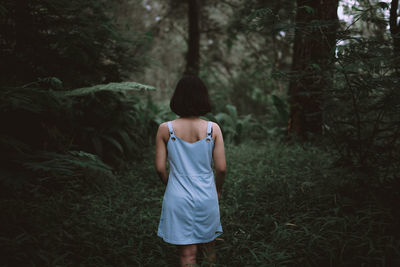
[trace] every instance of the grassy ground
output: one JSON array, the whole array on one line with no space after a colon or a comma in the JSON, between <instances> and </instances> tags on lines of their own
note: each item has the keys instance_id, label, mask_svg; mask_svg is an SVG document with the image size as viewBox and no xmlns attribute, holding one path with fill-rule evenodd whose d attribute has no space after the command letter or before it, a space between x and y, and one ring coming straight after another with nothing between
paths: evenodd
<instances>
[{"instance_id":1,"label":"grassy ground","mask_svg":"<svg viewBox=\"0 0 400 267\"><path fill-rule=\"evenodd\" d=\"M400 266L400 244L398 232L398 219L393 217L393 208L361 189L357 189L354 174L332 166L332 155L314 147L291 146L277 143L249 144L237 146L227 146L227 158L229 170L220 203L221 219L224 232L217 244L217 266ZM156 234L161 210L164 187L157 177L153 167L153 149L149 149L141 162L132 162L128 171L118 175L118 180L98 181L90 184L72 181L63 190L56 193L31 192L29 196L23 195L12 198L1 198L0 207L4 216L1 220L2 229L0 266L178 266L175 246L164 243Z\"/></svg>"}]
</instances>

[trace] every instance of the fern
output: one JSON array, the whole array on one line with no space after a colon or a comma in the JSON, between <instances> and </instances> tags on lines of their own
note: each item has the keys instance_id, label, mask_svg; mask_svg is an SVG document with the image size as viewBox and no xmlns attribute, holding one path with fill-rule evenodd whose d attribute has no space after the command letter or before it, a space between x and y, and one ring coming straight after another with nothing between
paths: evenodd
<instances>
[{"instance_id":1,"label":"fern","mask_svg":"<svg viewBox=\"0 0 400 267\"><path fill-rule=\"evenodd\" d=\"M286 104L282 99L275 95L272 95L272 102L277 112L279 117L282 124L282 125L286 125L289 118L288 109L288 108Z\"/></svg>"},{"instance_id":2,"label":"fern","mask_svg":"<svg viewBox=\"0 0 400 267\"><path fill-rule=\"evenodd\" d=\"M112 83L96 85L91 87L87 87L75 89L70 91L64 91L59 93L66 96L80 96L92 93L96 93L100 91L108 91L126 93L134 91L151 91L155 90L155 88L151 86L138 83L134 82L123 82L119 83Z\"/></svg>"},{"instance_id":3,"label":"fern","mask_svg":"<svg viewBox=\"0 0 400 267\"><path fill-rule=\"evenodd\" d=\"M226 107L227 113L221 112L215 115L215 119L218 123L222 125L222 129L224 133L225 139L229 142L234 142L237 144L241 142L246 134L252 130L255 125L252 121L252 116L250 114L243 116L238 115L236 107L228 104Z\"/></svg>"},{"instance_id":4,"label":"fern","mask_svg":"<svg viewBox=\"0 0 400 267\"><path fill-rule=\"evenodd\" d=\"M61 105L62 99L59 98L50 91L45 90L38 88L2 88L0 96L0 111L5 113L17 110L22 110L36 114L40 114L50 108L55 108Z\"/></svg>"},{"instance_id":5,"label":"fern","mask_svg":"<svg viewBox=\"0 0 400 267\"><path fill-rule=\"evenodd\" d=\"M130 159L139 156L142 150L146 145L155 127L153 112L148 110L152 103L147 103L138 96L138 92L155 90L153 87L131 82L109 84L77 89L72 91L56 91L50 90L49 85L60 84L58 79L46 78L18 88L3 88L0 92L0 123L7 126L0 132L0 156L2 160L0 168L1 176L0 182L8 187L22 187L27 183L40 183L37 178L45 176L55 181L61 177L74 177L80 179L91 177L112 177L112 168L119 168ZM43 86L47 89L28 87L30 86Z\"/></svg>"},{"instance_id":6,"label":"fern","mask_svg":"<svg viewBox=\"0 0 400 267\"><path fill-rule=\"evenodd\" d=\"M400 158L399 152L400 142L400 122L399 118L400 110L400 94L398 89L399 77L394 71L397 67L388 58L392 52L389 46L371 38L360 38L356 40L342 46L338 53L338 61L336 69L336 79L334 88L326 92L326 100L324 104L325 118L325 131L340 154L340 162L352 166L361 167L369 172L373 169L382 169L389 176L394 173L398 173L399 167L397 163Z\"/></svg>"},{"instance_id":7,"label":"fern","mask_svg":"<svg viewBox=\"0 0 400 267\"><path fill-rule=\"evenodd\" d=\"M113 177L112 168L100 160L98 156L82 151L69 151L65 154L61 154L53 152L38 152L34 154L30 161L21 163L23 167L32 171L42 173L47 173L56 176L62 177L67 176L72 177L81 176L89 171L93 174L100 175L108 178Z\"/></svg>"}]
</instances>

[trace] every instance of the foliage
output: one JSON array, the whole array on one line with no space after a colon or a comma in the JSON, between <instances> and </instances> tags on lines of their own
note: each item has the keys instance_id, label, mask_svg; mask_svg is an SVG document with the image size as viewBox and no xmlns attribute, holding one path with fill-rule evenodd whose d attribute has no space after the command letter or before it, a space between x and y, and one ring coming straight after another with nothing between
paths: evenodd
<instances>
[{"instance_id":1,"label":"foliage","mask_svg":"<svg viewBox=\"0 0 400 267\"><path fill-rule=\"evenodd\" d=\"M265 38L271 37L273 36L267 36L272 33L276 34L278 32L282 30L288 30L287 28L288 24L294 19L293 14L293 10L296 4L292 1L274 1L252 0L250 1L242 1L242 5L235 10L235 15L231 17L228 30L228 36L231 40L229 42L233 41L238 34L242 32L256 32L260 34L266 35Z\"/></svg>"},{"instance_id":2,"label":"foliage","mask_svg":"<svg viewBox=\"0 0 400 267\"><path fill-rule=\"evenodd\" d=\"M397 215L399 211L391 204L400 200L394 195L390 199L365 187L361 188L349 178L360 174L331 167L333 158L330 153L310 145L284 145L271 142L254 144L248 142L242 145L226 147L229 170L220 202L221 217L224 233L217 242L217 266L397 266L400 259ZM143 160L132 162L128 172L119 174L117 178L83 191L80 184L71 182L62 192L50 196L30 193L23 198L1 198L0 205L4 215L1 220L0 261L7 266L16 266L22 264L60 266L78 265L85 266L177 266L178 262L176 247L163 242L156 234L161 208L162 196L165 188L156 176L152 162L154 153L152 148L143 154Z\"/></svg>"},{"instance_id":3,"label":"foliage","mask_svg":"<svg viewBox=\"0 0 400 267\"><path fill-rule=\"evenodd\" d=\"M288 107L284 100L277 95L272 95L264 100L266 106L270 107L268 112L262 116L256 116L251 113L246 115L239 115L237 108L234 105L228 104L219 112L206 115L206 119L217 122L221 127L224 137L225 143L238 144L250 140L261 140L269 138L279 138L284 137L287 129L288 113Z\"/></svg>"},{"instance_id":4,"label":"foliage","mask_svg":"<svg viewBox=\"0 0 400 267\"><path fill-rule=\"evenodd\" d=\"M291 146L271 144L250 148L248 144L232 149L228 159L231 163L229 179L225 187L222 209L225 222L229 222L224 229L230 235L224 237L224 243L220 246L225 259L236 259L229 263L239 262L243 265L254 266L258 263L267 266L359 266L365 264L384 266L392 259L394 263L400 258L395 248L399 246L390 227L386 229L385 222L394 227L399 222L391 219L397 213L394 209L386 209L376 193L366 187L360 187L349 178L361 175L359 174L332 168L332 155L309 144Z\"/></svg>"},{"instance_id":5,"label":"foliage","mask_svg":"<svg viewBox=\"0 0 400 267\"><path fill-rule=\"evenodd\" d=\"M120 166L125 161L139 156L141 148L148 143L146 139L153 131L152 119L147 112L147 106L141 103L144 101L137 95L139 90L153 90L154 88L136 83L128 82L123 83L113 83L106 85L99 85L88 88L82 88L63 93L71 102L70 110L72 111L71 120L68 122L70 135L75 137L75 142L86 151L99 155L105 161L111 163L115 166Z\"/></svg>"},{"instance_id":6,"label":"foliage","mask_svg":"<svg viewBox=\"0 0 400 267\"><path fill-rule=\"evenodd\" d=\"M69 91L65 91L63 95L72 96L80 96L105 90L105 91L120 92L125 93L133 90L135 91L142 90L147 91L151 90L155 90L155 88L151 86L141 84L133 82L122 82L118 83L114 83L102 84L84 88L80 88Z\"/></svg>"},{"instance_id":7,"label":"foliage","mask_svg":"<svg viewBox=\"0 0 400 267\"><path fill-rule=\"evenodd\" d=\"M1 87L0 96L0 206L3 215L0 219L0 266L174 266L178 264L175 246L167 245L155 236L164 188L158 181L153 166L153 143L158 123L176 118L167 106L153 101L153 87L131 82L90 85L122 80L145 66L144 56L153 36L121 28L116 17L134 17L139 24L145 20L156 36L167 35L154 50L157 65L139 79L163 84L166 89L182 71L179 61L183 54L185 35L182 8L176 9L182 1L170 1L172 8L164 11L165 1L146 1L151 11L135 16L130 8L122 8L118 15L116 2L108 1L3 1L0 5L2 26L1 62L2 84L22 84L41 76L36 82L17 87ZM220 203L224 235L217 242L219 266L400 266L399 210L393 203L399 203L399 95L394 53L382 10L389 6L381 2L357 1L361 6L343 11L353 15L353 24L344 26L339 35L332 87L324 91L324 132L334 146L318 147L311 143L283 144L279 138L286 132L288 109L285 95L287 83L285 72L290 68L292 51L294 1L229 0L225 1L205 1L202 16L202 75L216 104L215 113L205 116L221 125L225 137L229 171ZM160 99L165 99L166 92L158 90ZM322 69L314 64L313 75ZM307 6L302 6L308 12L314 12ZM361 29L351 30L360 23Z\"/></svg>"},{"instance_id":8,"label":"foliage","mask_svg":"<svg viewBox=\"0 0 400 267\"><path fill-rule=\"evenodd\" d=\"M341 32L342 38L342 43L337 50L337 60L335 74L335 84L333 88L325 92L325 132L331 139L341 157L341 162L347 165L355 166L363 169L367 172L375 172L386 173L387 178L392 179L398 177L400 154L400 142L399 138L400 120L400 95L398 88L400 77L395 73L396 57L390 42L383 42L381 35L375 36L353 38L351 30ZM362 11L359 18L369 20Z\"/></svg>"},{"instance_id":9,"label":"foliage","mask_svg":"<svg viewBox=\"0 0 400 267\"><path fill-rule=\"evenodd\" d=\"M287 104L279 97L277 95L273 95L271 96L273 105L275 108L281 125L286 125L287 122L289 118L289 113Z\"/></svg>"},{"instance_id":10,"label":"foliage","mask_svg":"<svg viewBox=\"0 0 400 267\"><path fill-rule=\"evenodd\" d=\"M111 176L111 168L105 164L100 161L97 156L83 151L69 151L65 155L52 152L43 152L37 155L32 155L32 160L36 160L36 162L31 162L27 161L22 163L22 166L29 170L40 172L49 173L53 176L59 177L61 176L70 177L70 178L77 174L77 169L89 169L93 172L97 172L106 175Z\"/></svg>"},{"instance_id":11,"label":"foliage","mask_svg":"<svg viewBox=\"0 0 400 267\"><path fill-rule=\"evenodd\" d=\"M134 35L130 32L123 30L116 22L114 12L118 7L118 3L101 0L80 1L76 0L64 0L60 1L46 0L12 1L2 1L1 6L4 16L1 16L2 58L0 64L1 78L0 83L10 85L25 83L38 77L56 76L63 80L67 88L117 81L127 77L132 71L139 71L145 64L145 60L140 54L144 54L151 41L151 35L138 33Z\"/></svg>"},{"instance_id":12,"label":"foliage","mask_svg":"<svg viewBox=\"0 0 400 267\"><path fill-rule=\"evenodd\" d=\"M236 107L228 104L225 108L227 112L220 112L215 115L209 115L208 118L218 123L221 127L223 134L225 142L238 144L239 143L246 139L246 135L251 132L251 131L254 126L254 122L253 122L250 114L245 116L240 116L238 115Z\"/></svg>"},{"instance_id":13,"label":"foliage","mask_svg":"<svg viewBox=\"0 0 400 267\"><path fill-rule=\"evenodd\" d=\"M232 104L236 106L240 114L247 114L262 115L269 111L268 100L269 95L274 91L274 81L268 77L267 69L271 66L265 65L253 66L250 60L242 63L247 70L242 72L232 84L232 89L228 91L230 95L229 98Z\"/></svg>"},{"instance_id":14,"label":"foliage","mask_svg":"<svg viewBox=\"0 0 400 267\"><path fill-rule=\"evenodd\" d=\"M148 137L153 135L156 128L156 124L152 114L147 111L149 105L138 94L144 90L155 90L152 87L132 82L116 83L77 89L70 91L58 91L38 87L42 84L43 79L38 82L32 83L27 87L13 88L2 88L0 98L0 123L7 126L0 131L1 163L1 183L7 187L20 187L28 183L38 184L36 177L48 177L53 180L60 181L68 177L113 177L112 168L122 168L125 162L138 157L145 146L151 142ZM57 79L53 78L46 81L53 81Z\"/></svg>"}]
</instances>

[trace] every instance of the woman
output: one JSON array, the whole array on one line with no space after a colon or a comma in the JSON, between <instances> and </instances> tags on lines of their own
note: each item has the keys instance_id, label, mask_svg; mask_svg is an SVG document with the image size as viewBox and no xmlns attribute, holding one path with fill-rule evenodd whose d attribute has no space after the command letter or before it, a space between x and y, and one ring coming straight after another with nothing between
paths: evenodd
<instances>
[{"instance_id":1,"label":"woman","mask_svg":"<svg viewBox=\"0 0 400 267\"><path fill-rule=\"evenodd\" d=\"M158 236L162 237L165 242L178 245L181 266L192 266L196 264L196 257L199 246L203 249L209 261L214 262L216 257L214 249L216 237L223 233L220 221L219 200L226 173L226 166L223 137L220 127L214 122L202 120L198 117L211 111L210 103L207 88L197 76L185 76L178 83L170 103L171 110L180 117L176 120L162 123L159 127L156 138L156 150L155 163L157 172L161 180L166 185L158 231ZM170 170L168 174L166 167L167 156L169 161ZM216 173L215 180L212 168L213 161Z\"/></svg>"}]
</instances>

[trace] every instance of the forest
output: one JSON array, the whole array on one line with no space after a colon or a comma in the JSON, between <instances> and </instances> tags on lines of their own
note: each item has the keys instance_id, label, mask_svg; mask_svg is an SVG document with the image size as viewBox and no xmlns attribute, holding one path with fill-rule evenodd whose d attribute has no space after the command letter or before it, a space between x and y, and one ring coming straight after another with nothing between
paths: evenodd
<instances>
[{"instance_id":1,"label":"forest","mask_svg":"<svg viewBox=\"0 0 400 267\"><path fill-rule=\"evenodd\" d=\"M228 170L220 201L221 222L224 232L216 242L217 258L215 266L400 266L400 208L400 127L400 15L399 0L117 0L1 0L0 5L0 210L0 267L41 266L178 266L176 247L165 243L156 235L165 187L157 176L154 165L155 136L160 123L176 119L177 115L170 110L169 102L177 82L186 73L198 75L208 87L213 110L202 118L219 123L224 137Z\"/></svg>"}]
</instances>

